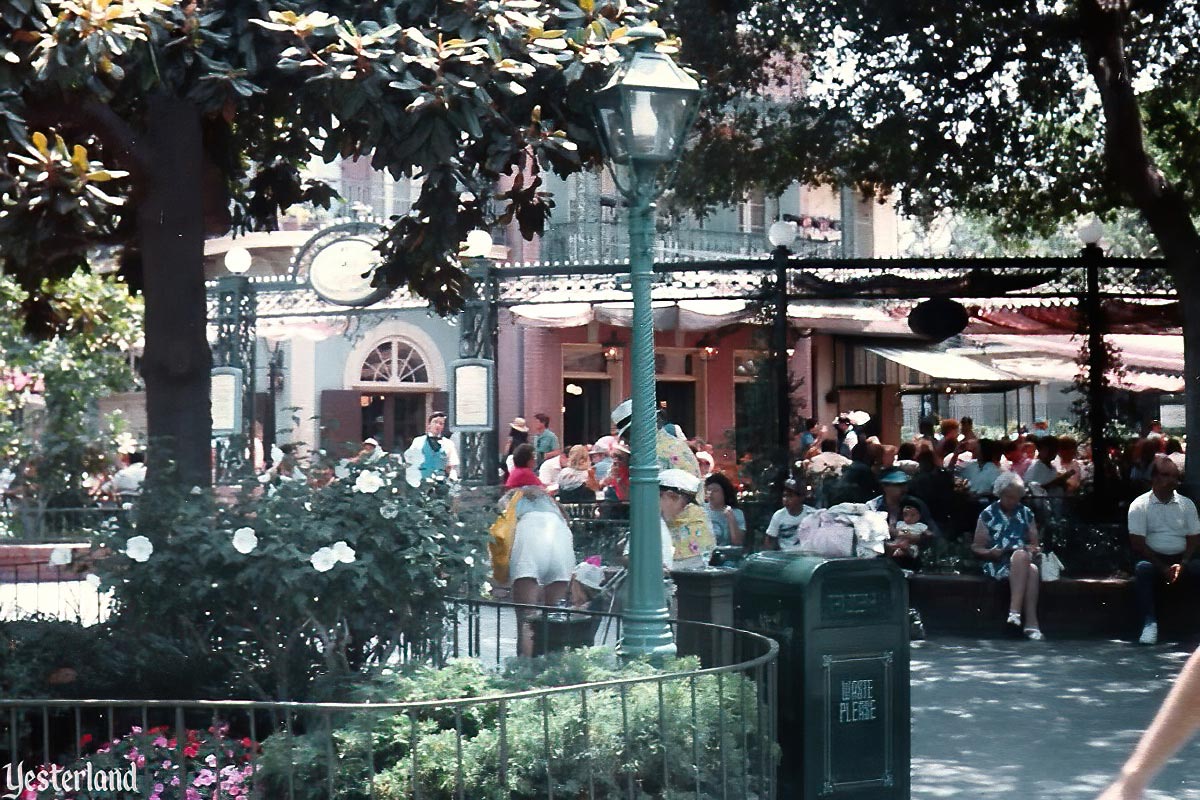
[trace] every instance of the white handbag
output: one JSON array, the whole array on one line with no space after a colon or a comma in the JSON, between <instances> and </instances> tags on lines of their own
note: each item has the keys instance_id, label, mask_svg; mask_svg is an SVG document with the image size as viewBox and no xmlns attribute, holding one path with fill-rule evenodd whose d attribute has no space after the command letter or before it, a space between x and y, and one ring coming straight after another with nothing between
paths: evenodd
<instances>
[{"instance_id":1,"label":"white handbag","mask_svg":"<svg viewBox=\"0 0 1200 800\"><path fill-rule=\"evenodd\" d=\"M1063 568L1063 564L1055 553L1045 553L1041 559L1040 570L1041 580L1044 582L1055 581L1060 579Z\"/></svg>"}]
</instances>

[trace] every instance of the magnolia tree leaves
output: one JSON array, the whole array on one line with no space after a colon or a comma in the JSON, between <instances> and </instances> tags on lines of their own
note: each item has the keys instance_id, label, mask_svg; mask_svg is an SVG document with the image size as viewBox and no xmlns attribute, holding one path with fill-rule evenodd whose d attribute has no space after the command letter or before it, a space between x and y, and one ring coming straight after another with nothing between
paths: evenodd
<instances>
[{"instance_id":1,"label":"magnolia tree leaves","mask_svg":"<svg viewBox=\"0 0 1200 800\"><path fill-rule=\"evenodd\" d=\"M63 261L52 269L63 274L82 265L87 246L96 241L119 243L136 235L136 223L121 205L137 198L140 172L152 167L138 153L148 97L157 92L187 98L203 114L206 157L222 213L205 210L210 227L272 228L280 211L298 202L330 203L329 187L302 180L300 168L314 159L365 158L394 176L421 176L424 186L410 216L394 221L377 279L427 297L440 313L458 308L466 283L457 259L457 245L472 228L516 218L527 237L541 232L551 205L536 189L539 171L549 168L564 175L600 162L589 99L620 59L631 28L650 19L656 6L644 0L603 4L542 0L450 0L364 4L345 2L212 2L198 5L169 0L0 1L0 140L8 157L0 166L5 232L29 246L6 252L5 269L20 274L49 269L34 255L51 241L62 242ZM61 164L29 164L34 133L65 148L49 147ZM85 177L70 169L75 148L84 148L88 162ZM495 194L491 188L523 173L523 186Z\"/></svg>"}]
</instances>

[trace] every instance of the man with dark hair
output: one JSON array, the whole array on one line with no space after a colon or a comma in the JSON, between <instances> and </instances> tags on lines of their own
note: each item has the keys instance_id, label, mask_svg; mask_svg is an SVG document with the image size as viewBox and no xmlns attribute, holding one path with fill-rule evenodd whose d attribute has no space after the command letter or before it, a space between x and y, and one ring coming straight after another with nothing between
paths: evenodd
<instances>
[{"instance_id":1,"label":"man with dark hair","mask_svg":"<svg viewBox=\"0 0 1200 800\"><path fill-rule=\"evenodd\" d=\"M561 446L557 435L549 429L550 419L548 415L543 412L537 412L530 419L530 443L534 446L536 458L536 468L540 468L543 463L549 458L559 456L561 452Z\"/></svg>"},{"instance_id":2,"label":"man with dark hair","mask_svg":"<svg viewBox=\"0 0 1200 800\"><path fill-rule=\"evenodd\" d=\"M425 434L414 438L413 442L404 454L404 460L407 465L406 481L413 486L418 486L425 480L441 478L454 480L458 478L459 457L453 441L444 435L447 418L446 412L436 411L429 415Z\"/></svg>"},{"instance_id":3,"label":"man with dark hair","mask_svg":"<svg viewBox=\"0 0 1200 800\"><path fill-rule=\"evenodd\" d=\"M114 475L111 484L111 490L122 500L131 500L141 494L146 475L145 454L141 451L128 454L127 459L127 464Z\"/></svg>"},{"instance_id":4,"label":"man with dark hair","mask_svg":"<svg viewBox=\"0 0 1200 800\"><path fill-rule=\"evenodd\" d=\"M799 451L799 458L805 458L808 452L817 441L817 427L818 423L815 418L806 418L804 421L804 429L800 436Z\"/></svg>"},{"instance_id":5,"label":"man with dark hair","mask_svg":"<svg viewBox=\"0 0 1200 800\"><path fill-rule=\"evenodd\" d=\"M1059 443L1057 438L1047 435L1036 440L1037 460L1026 469L1023 477L1026 484L1037 484L1047 496L1060 498L1064 496L1067 482L1076 474L1075 468L1068 468L1061 473L1053 467L1053 462L1058 453Z\"/></svg>"},{"instance_id":6,"label":"man with dark hair","mask_svg":"<svg viewBox=\"0 0 1200 800\"><path fill-rule=\"evenodd\" d=\"M1161 580L1167 585L1175 584L1186 571L1190 580L1200 578L1200 559L1193 558L1200 543L1200 522L1194 502L1176 492L1181 476L1178 467L1168 458L1155 457L1150 469L1151 490L1135 499L1128 509L1128 528L1131 546L1136 560L1135 570L1136 591L1143 627L1139 641L1143 644L1156 644L1158 636L1155 596L1156 584Z\"/></svg>"}]
</instances>

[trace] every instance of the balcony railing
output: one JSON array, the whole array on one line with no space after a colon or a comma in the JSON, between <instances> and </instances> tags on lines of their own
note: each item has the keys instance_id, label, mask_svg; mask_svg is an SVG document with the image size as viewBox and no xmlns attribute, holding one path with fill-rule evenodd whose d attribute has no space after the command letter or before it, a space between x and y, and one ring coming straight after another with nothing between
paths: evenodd
<instances>
[{"instance_id":1,"label":"balcony railing","mask_svg":"<svg viewBox=\"0 0 1200 800\"><path fill-rule=\"evenodd\" d=\"M539 254L541 261L606 262L629 258L626 226L609 222L556 222L542 237ZM727 231L681 227L658 232L655 240L654 254L655 260L741 258L767 255L771 248L763 231ZM842 254L841 239L825 240L798 239L791 248L796 255L803 257L836 258Z\"/></svg>"}]
</instances>

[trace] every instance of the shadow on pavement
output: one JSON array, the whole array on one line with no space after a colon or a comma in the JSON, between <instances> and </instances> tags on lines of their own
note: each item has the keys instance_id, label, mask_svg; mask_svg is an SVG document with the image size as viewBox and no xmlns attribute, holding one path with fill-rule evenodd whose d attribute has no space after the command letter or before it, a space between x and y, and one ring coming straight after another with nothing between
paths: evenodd
<instances>
[{"instance_id":1,"label":"shadow on pavement","mask_svg":"<svg viewBox=\"0 0 1200 800\"><path fill-rule=\"evenodd\" d=\"M911 671L912 689L912 798L1019 798L1092 800L1125 760L1192 650L1178 646L1137 647L1125 642L1103 641L1028 642L1020 639L983 641L953 638L937 638L913 643ZM1200 800L1200 742L1191 742L1166 768L1147 795L1148 800Z\"/></svg>"}]
</instances>

